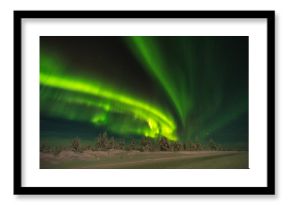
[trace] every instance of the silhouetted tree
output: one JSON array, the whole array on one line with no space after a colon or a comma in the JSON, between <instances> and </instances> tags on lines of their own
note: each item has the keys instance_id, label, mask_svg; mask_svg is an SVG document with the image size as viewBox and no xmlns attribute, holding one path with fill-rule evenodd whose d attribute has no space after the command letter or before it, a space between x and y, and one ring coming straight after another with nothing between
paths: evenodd
<instances>
[{"instance_id":1,"label":"silhouetted tree","mask_svg":"<svg viewBox=\"0 0 290 205\"><path fill-rule=\"evenodd\" d=\"M78 137L74 139L73 140L71 144L72 151L76 152L80 152L80 140Z\"/></svg>"},{"instance_id":2,"label":"silhouetted tree","mask_svg":"<svg viewBox=\"0 0 290 205\"><path fill-rule=\"evenodd\" d=\"M97 137L95 146L96 150L107 150L108 146L108 141L109 141L107 137L107 132L104 132L104 133L100 135Z\"/></svg>"},{"instance_id":3,"label":"silhouetted tree","mask_svg":"<svg viewBox=\"0 0 290 205\"><path fill-rule=\"evenodd\" d=\"M130 144L128 148L128 150L134 150L136 147L136 143L134 138L132 138Z\"/></svg>"},{"instance_id":4,"label":"silhouetted tree","mask_svg":"<svg viewBox=\"0 0 290 205\"><path fill-rule=\"evenodd\" d=\"M215 150L213 151L217 150L217 145L212 138L211 140L210 138L208 145L210 150Z\"/></svg>"},{"instance_id":5,"label":"silhouetted tree","mask_svg":"<svg viewBox=\"0 0 290 205\"><path fill-rule=\"evenodd\" d=\"M160 147L160 151L169 151L170 147L168 142L166 138L165 137L161 137L160 141L159 142Z\"/></svg>"}]
</instances>

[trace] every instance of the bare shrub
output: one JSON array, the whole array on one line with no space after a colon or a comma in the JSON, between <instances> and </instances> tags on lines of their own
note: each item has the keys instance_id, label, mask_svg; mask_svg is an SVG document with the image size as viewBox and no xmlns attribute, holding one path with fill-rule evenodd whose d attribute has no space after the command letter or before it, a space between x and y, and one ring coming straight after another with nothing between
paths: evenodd
<instances>
[{"instance_id":1,"label":"bare shrub","mask_svg":"<svg viewBox=\"0 0 290 205\"><path fill-rule=\"evenodd\" d=\"M64 147L62 146L54 146L52 150L52 153L55 155L57 155L64 150Z\"/></svg>"},{"instance_id":2,"label":"bare shrub","mask_svg":"<svg viewBox=\"0 0 290 205\"><path fill-rule=\"evenodd\" d=\"M166 138L165 137L161 137L161 138L159 142L160 147L160 151L169 151L170 149L169 143L168 142Z\"/></svg>"},{"instance_id":3,"label":"bare shrub","mask_svg":"<svg viewBox=\"0 0 290 205\"><path fill-rule=\"evenodd\" d=\"M40 152L47 153L49 153L51 150L51 146L46 142L45 142L41 144L40 147Z\"/></svg>"},{"instance_id":4,"label":"bare shrub","mask_svg":"<svg viewBox=\"0 0 290 205\"><path fill-rule=\"evenodd\" d=\"M140 151L144 152L153 151L153 142L148 138L142 138L141 141L140 145L141 145Z\"/></svg>"},{"instance_id":5,"label":"bare shrub","mask_svg":"<svg viewBox=\"0 0 290 205\"><path fill-rule=\"evenodd\" d=\"M80 152L81 151L80 148L80 140L77 136L77 138L74 138L71 144L71 147L72 151L76 152Z\"/></svg>"},{"instance_id":6,"label":"bare shrub","mask_svg":"<svg viewBox=\"0 0 290 205\"><path fill-rule=\"evenodd\" d=\"M217 146L217 145L214 141L213 139L210 139L208 144L209 150L211 150L216 151L218 147Z\"/></svg>"},{"instance_id":7,"label":"bare shrub","mask_svg":"<svg viewBox=\"0 0 290 205\"><path fill-rule=\"evenodd\" d=\"M137 149L136 148L136 143L134 138L132 138L130 143L128 147L127 148L128 151L133 150Z\"/></svg>"},{"instance_id":8,"label":"bare shrub","mask_svg":"<svg viewBox=\"0 0 290 205\"><path fill-rule=\"evenodd\" d=\"M179 143L175 142L173 144L173 151L181 151L182 147L183 146Z\"/></svg>"},{"instance_id":9,"label":"bare shrub","mask_svg":"<svg viewBox=\"0 0 290 205\"><path fill-rule=\"evenodd\" d=\"M123 140L119 142L118 145L119 149L124 150L125 148L125 142Z\"/></svg>"}]
</instances>

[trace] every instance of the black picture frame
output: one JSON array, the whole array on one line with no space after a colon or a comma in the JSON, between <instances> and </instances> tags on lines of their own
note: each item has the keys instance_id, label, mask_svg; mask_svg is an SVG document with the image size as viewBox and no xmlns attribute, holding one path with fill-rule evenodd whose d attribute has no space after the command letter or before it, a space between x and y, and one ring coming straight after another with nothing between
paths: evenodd
<instances>
[{"instance_id":1,"label":"black picture frame","mask_svg":"<svg viewBox=\"0 0 290 205\"><path fill-rule=\"evenodd\" d=\"M251 195L255 194L264 195L275 194L275 11L14 11L14 194L20 195L39 194L45 195L49 194L62 195L80 194L85 195L97 194L106 195L110 194L119 195L123 194L138 195L173 195L212 194L216 195L221 194L230 194L239 195L244 194ZM258 18L267 20L267 113L267 186L265 187L22 187L22 162L21 158L22 152L21 146L22 142L22 108L22 94L21 89L22 85L21 78L22 75L21 60L21 23L23 18L39 18L43 19L50 18L223 18L232 18L237 19Z\"/></svg>"}]
</instances>

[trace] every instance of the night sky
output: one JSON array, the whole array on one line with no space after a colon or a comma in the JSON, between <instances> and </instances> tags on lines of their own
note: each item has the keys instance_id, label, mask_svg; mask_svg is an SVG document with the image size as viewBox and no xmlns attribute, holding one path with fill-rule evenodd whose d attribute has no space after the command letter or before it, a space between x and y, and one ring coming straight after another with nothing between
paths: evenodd
<instances>
[{"instance_id":1,"label":"night sky","mask_svg":"<svg viewBox=\"0 0 290 205\"><path fill-rule=\"evenodd\" d=\"M240 36L228 37L168 36L159 36L103 37L99 36L91 37L50 37L40 37L40 129L41 137L51 136L60 138L69 136L96 137L100 132L105 131L112 135L127 138L144 136L154 138L162 136L174 141L205 141L211 138L220 143L238 143L247 144L248 140L248 37Z\"/></svg>"}]
</instances>

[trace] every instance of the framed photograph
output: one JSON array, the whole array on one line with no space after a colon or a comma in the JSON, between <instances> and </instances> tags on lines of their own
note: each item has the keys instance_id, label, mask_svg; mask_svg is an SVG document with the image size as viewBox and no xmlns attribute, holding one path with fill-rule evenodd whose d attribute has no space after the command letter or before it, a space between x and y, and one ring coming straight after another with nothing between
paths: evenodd
<instances>
[{"instance_id":1,"label":"framed photograph","mask_svg":"<svg viewBox=\"0 0 290 205\"><path fill-rule=\"evenodd\" d=\"M275 11L14 11L14 194L171 194L275 194L275 126L275 99L274 86L275 72L275 30Z\"/></svg>"}]
</instances>

